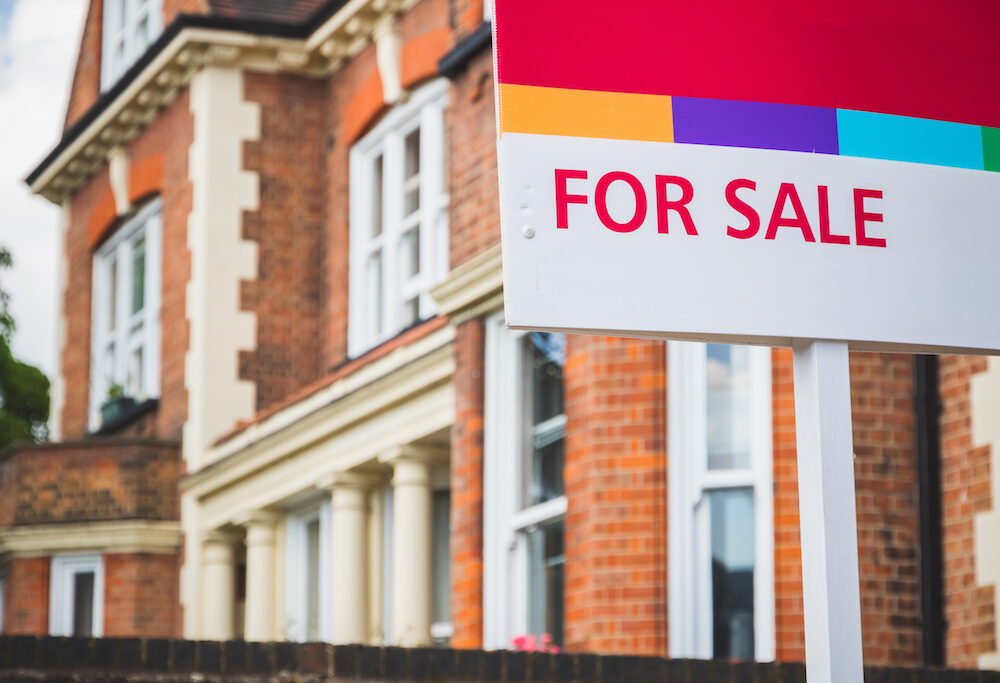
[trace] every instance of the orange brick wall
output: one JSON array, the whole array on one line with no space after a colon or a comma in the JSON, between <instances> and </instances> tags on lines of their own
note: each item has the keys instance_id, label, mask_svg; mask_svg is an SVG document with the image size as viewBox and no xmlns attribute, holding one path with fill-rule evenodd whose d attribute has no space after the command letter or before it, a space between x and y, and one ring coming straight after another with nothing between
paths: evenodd
<instances>
[{"instance_id":1,"label":"orange brick wall","mask_svg":"<svg viewBox=\"0 0 1000 683\"><path fill-rule=\"evenodd\" d=\"M178 554L129 553L125 554L108 554L104 556L105 601L104 606L104 635L110 637L180 637L178 613L179 609L179 573Z\"/></svg>"},{"instance_id":2,"label":"orange brick wall","mask_svg":"<svg viewBox=\"0 0 1000 683\"><path fill-rule=\"evenodd\" d=\"M464 322L456 329L454 386L455 402L455 420L452 426L450 446L451 508L451 617L455 629L451 641L452 646L459 648L477 648L482 646L483 606L483 561L482 556L483 532L483 439L484 417L484 326L482 318Z\"/></svg>"},{"instance_id":3,"label":"orange brick wall","mask_svg":"<svg viewBox=\"0 0 1000 683\"><path fill-rule=\"evenodd\" d=\"M449 138L449 173L452 208L450 214L450 252L451 266L456 267L499 242L499 204L497 181L496 139L491 55L487 50L478 57L459 75L451 89L450 105L446 114L446 127Z\"/></svg>"},{"instance_id":4,"label":"orange brick wall","mask_svg":"<svg viewBox=\"0 0 1000 683\"><path fill-rule=\"evenodd\" d=\"M319 310L328 285L322 267L325 210L324 201L324 84L318 80L249 72L245 76L245 99L261 105L261 140L245 142L243 167L259 174L260 210L243 213L243 236L258 243L258 279L243 282L241 308L257 313L257 350L241 353L240 377L257 383L257 409L265 408L320 376Z\"/></svg>"},{"instance_id":5,"label":"orange brick wall","mask_svg":"<svg viewBox=\"0 0 1000 683\"><path fill-rule=\"evenodd\" d=\"M946 661L951 666L974 667L980 654L995 651L995 597L993 586L977 586L975 578L974 515L992 508L994 502L990 500L990 456L988 446L977 447L972 438L971 397L971 382L974 375L987 370L986 358L979 357L943 356L940 360L940 391L944 407L941 417L942 534L946 632L945 647Z\"/></svg>"},{"instance_id":6,"label":"orange brick wall","mask_svg":"<svg viewBox=\"0 0 1000 683\"><path fill-rule=\"evenodd\" d=\"M178 14L203 14L208 12L208 0L163 0L163 26L166 27L175 19Z\"/></svg>"},{"instance_id":7,"label":"orange brick wall","mask_svg":"<svg viewBox=\"0 0 1000 683\"><path fill-rule=\"evenodd\" d=\"M102 50L103 0L90 0L74 70L73 77L64 124L65 129L70 127L100 96L100 78Z\"/></svg>"},{"instance_id":8,"label":"orange brick wall","mask_svg":"<svg viewBox=\"0 0 1000 683\"><path fill-rule=\"evenodd\" d=\"M151 426L138 431L143 435L174 439L180 437L187 410L183 374L183 365L189 337L185 306L185 287L190 275L190 257L187 245L187 222L191 209L192 194L188 174L188 152L193 136L193 123L186 89L167 107L128 146L130 161L138 167L151 158L161 157L162 185L160 195L162 207L161 372L160 402ZM66 326L65 344L61 351L65 396L62 416L62 439L72 439L86 434L89 400L91 292L93 252L90 236L94 214L103 215L103 206L111 196L109 175L106 167L72 196L69 202L69 225L64 234L64 246L68 269L62 304ZM106 238L114 229L103 231Z\"/></svg>"},{"instance_id":9,"label":"orange brick wall","mask_svg":"<svg viewBox=\"0 0 1000 683\"><path fill-rule=\"evenodd\" d=\"M921 663L919 536L915 429L913 407L913 356L898 354L851 353L851 385L863 640L866 665L916 665ZM799 533L792 360L790 349L772 351L774 471L776 653L778 660L801 661L805 657L801 576L801 549Z\"/></svg>"},{"instance_id":10,"label":"orange brick wall","mask_svg":"<svg viewBox=\"0 0 1000 683\"><path fill-rule=\"evenodd\" d=\"M666 478L665 349L662 342L571 335L568 339L565 372L567 427L565 485L568 502L565 544L566 568L565 582L566 644L571 651L661 654L666 652L667 625L666 610Z\"/></svg>"},{"instance_id":11,"label":"orange brick wall","mask_svg":"<svg viewBox=\"0 0 1000 683\"><path fill-rule=\"evenodd\" d=\"M48 557L34 557L32 558L13 558L6 565L6 574L4 590L4 619L3 630L4 634L48 634L49 604L49 583L50 561Z\"/></svg>"}]
</instances>

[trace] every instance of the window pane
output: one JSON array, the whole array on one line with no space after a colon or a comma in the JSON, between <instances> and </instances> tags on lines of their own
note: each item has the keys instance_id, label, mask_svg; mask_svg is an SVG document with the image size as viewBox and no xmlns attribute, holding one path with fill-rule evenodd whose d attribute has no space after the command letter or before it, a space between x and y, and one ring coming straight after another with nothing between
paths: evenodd
<instances>
[{"instance_id":1,"label":"window pane","mask_svg":"<svg viewBox=\"0 0 1000 683\"><path fill-rule=\"evenodd\" d=\"M536 446L533 450L531 488L529 500L525 502L527 506L538 504L563 495L564 491L563 479L564 459L564 439L561 435L556 440L541 447Z\"/></svg>"},{"instance_id":2,"label":"window pane","mask_svg":"<svg viewBox=\"0 0 1000 683\"><path fill-rule=\"evenodd\" d=\"M138 24L135 31L134 46L134 54L138 55L145 51L148 44L149 28L149 21L148 16L144 16Z\"/></svg>"},{"instance_id":3,"label":"window pane","mask_svg":"<svg viewBox=\"0 0 1000 683\"><path fill-rule=\"evenodd\" d=\"M383 226L383 156L380 154L374 161L372 172L372 185L373 189L372 196L372 215L371 236L376 237L382 234Z\"/></svg>"},{"instance_id":4,"label":"window pane","mask_svg":"<svg viewBox=\"0 0 1000 683\"><path fill-rule=\"evenodd\" d=\"M108 326L108 331L113 331L116 325L118 277L117 260L112 258L109 264L110 273L109 282L108 303L109 307Z\"/></svg>"},{"instance_id":5,"label":"window pane","mask_svg":"<svg viewBox=\"0 0 1000 683\"><path fill-rule=\"evenodd\" d=\"M732 346L707 343L706 376L707 386L706 390L708 469L735 469L750 467L749 431L749 348L744 346Z\"/></svg>"},{"instance_id":6,"label":"window pane","mask_svg":"<svg viewBox=\"0 0 1000 683\"><path fill-rule=\"evenodd\" d=\"M382 282L382 250L377 250L368 257L367 268L367 309L365 313L368 317L367 325L370 337L378 337L382 331L383 305Z\"/></svg>"},{"instance_id":7,"label":"window pane","mask_svg":"<svg viewBox=\"0 0 1000 683\"><path fill-rule=\"evenodd\" d=\"M533 417L533 424L537 425L563 413L563 366L565 362L565 335L554 333L532 332L526 335L527 356L531 373Z\"/></svg>"},{"instance_id":8,"label":"window pane","mask_svg":"<svg viewBox=\"0 0 1000 683\"><path fill-rule=\"evenodd\" d=\"M143 348L140 347L134 350L130 359L126 387L128 394L134 397L142 395L143 377Z\"/></svg>"},{"instance_id":9,"label":"window pane","mask_svg":"<svg viewBox=\"0 0 1000 683\"><path fill-rule=\"evenodd\" d=\"M564 523L560 520L539 527L528 533L528 589L529 631L540 639L550 636L552 644L563 646L564 600L564 570L565 560L563 547Z\"/></svg>"},{"instance_id":10,"label":"window pane","mask_svg":"<svg viewBox=\"0 0 1000 683\"><path fill-rule=\"evenodd\" d=\"M420 167L420 130L416 129L406 136L404 143L404 208L403 215L407 216L419 209Z\"/></svg>"},{"instance_id":11,"label":"window pane","mask_svg":"<svg viewBox=\"0 0 1000 683\"><path fill-rule=\"evenodd\" d=\"M124 30L126 23L126 8L127 0L119 0L116 4L118 24L119 30Z\"/></svg>"},{"instance_id":12,"label":"window pane","mask_svg":"<svg viewBox=\"0 0 1000 683\"><path fill-rule=\"evenodd\" d=\"M134 314L142 310L144 305L145 285L145 238L140 238L134 244L132 248L132 277L131 300L131 313Z\"/></svg>"},{"instance_id":13,"label":"window pane","mask_svg":"<svg viewBox=\"0 0 1000 683\"><path fill-rule=\"evenodd\" d=\"M433 502L432 538L433 550L433 587L432 622L438 624L450 623L450 491L439 491L434 493Z\"/></svg>"},{"instance_id":14,"label":"window pane","mask_svg":"<svg viewBox=\"0 0 1000 683\"><path fill-rule=\"evenodd\" d=\"M418 275L420 270L420 238L419 227L415 227L405 232L404 232L400 239L400 251L401 273L403 278L407 279Z\"/></svg>"},{"instance_id":15,"label":"window pane","mask_svg":"<svg viewBox=\"0 0 1000 683\"><path fill-rule=\"evenodd\" d=\"M93 572L79 572L74 574L73 601L73 628L72 635L76 637L89 637L93 635L94 600L94 582L95 576Z\"/></svg>"},{"instance_id":16,"label":"window pane","mask_svg":"<svg viewBox=\"0 0 1000 683\"><path fill-rule=\"evenodd\" d=\"M752 489L728 489L709 492L711 531L714 657L748 660L754 659L753 589L755 558L754 506Z\"/></svg>"},{"instance_id":17,"label":"window pane","mask_svg":"<svg viewBox=\"0 0 1000 683\"><path fill-rule=\"evenodd\" d=\"M307 622L305 635L307 641L315 642L321 639L320 627L320 524L318 519L309 522L306 526L306 589L305 593Z\"/></svg>"},{"instance_id":18,"label":"window pane","mask_svg":"<svg viewBox=\"0 0 1000 683\"><path fill-rule=\"evenodd\" d=\"M419 318L419 297L415 297L404 302L402 311L401 322L401 327L404 328L408 327L416 322Z\"/></svg>"}]
</instances>

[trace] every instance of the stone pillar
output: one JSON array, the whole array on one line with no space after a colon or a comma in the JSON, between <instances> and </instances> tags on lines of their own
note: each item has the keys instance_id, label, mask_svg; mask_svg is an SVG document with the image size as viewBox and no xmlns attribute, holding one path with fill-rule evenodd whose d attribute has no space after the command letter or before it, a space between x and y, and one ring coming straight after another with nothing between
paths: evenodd
<instances>
[{"instance_id":1,"label":"stone pillar","mask_svg":"<svg viewBox=\"0 0 1000 683\"><path fill-rule=\"evenodd\" d=\"M393 645L410 647L431 644L432 594L432 483L431 478L432 464L440 457L437 451L407 447L400 447L382 457L393 467L393 544L391 641Z\"/></svg>"},{"instance_id":2,"label":"stone pillar","mask_svg":"<svg viewBox=\"0 0 1000 683\"><path fill-rule=\"evenodd\" d=\"M235 636L235 539L233 535L215 531L205 533L202 543L201 637L208 640L232 640Z\"/></svg>"},{"instance_id":3,"label":"stone pillar","mask_svg":"<svg viewBox=\"0 0 1000 683\"><path fill-rule=\"evenodd\" d=\"M278 518L271 513L259 512L251 514L243 524L246 529L246 595L244 636L247 641L274 641L275 606L275 526Z\"/></svg>"},{"instance_id":4,"label":"stone pillar","mask_svg":"<svg viewBox=\"0 0 1000 683\"><path fill-rule=\"evenodd\" d=\"M369 642L367 597L368 593L367 568L367 498L372 482L369 478L348 473L338 473L325 485L331 492L332 574L332 601L334 611L332 621L332 642L336 644L365 643Z\"/></svg>"}]
</instances>

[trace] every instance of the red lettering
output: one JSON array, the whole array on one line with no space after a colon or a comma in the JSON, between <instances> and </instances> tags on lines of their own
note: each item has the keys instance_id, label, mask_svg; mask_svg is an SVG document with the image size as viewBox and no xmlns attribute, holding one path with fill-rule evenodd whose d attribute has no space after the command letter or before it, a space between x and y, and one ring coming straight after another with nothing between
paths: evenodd
<instances>
[{"instance_id":1,"label":"red lettering","mask_svg":"<svg viewBox=\"0 0 1000 683\"><path fill-rule=\"evenodd\" d=\"M820 240L822 243L843 244L850 244L850 237L847 235L836 235L831 233L830 226L828 186L818 186L819 222Z\"/></svg>"},{"instance_id":2,"label":"red lettering","mask_svg":"<svg viewBox=\"0 0 1000 683\"><path fill-rule=\"evenodd\" d=\"M737 196L736 191L745 188L752 191L756 191L756 182L748 179L737 179L732 181L727 185L725 193L727 201L732 208L744 216L748 222L748 226L741 231L727 224L727 234L738 239L749 239L756 235L760 227L760 217L752 207Z\"/></svg>"},{"instance_id":3,"label":"red lettering","mask_svg":"<svg viewBox=\"0 0 1000 683\"><path fill-rule=\"evenodd\" d=\"M587 204L587 195L567 194L567 179L587 179L587 170L555 169L555 192L557 229L568 229L568 204Z\"/></svg>"},{"instance_id":4,"label":"red lettering","mask_svg":"<svg viewBox=\"0 0 1000 683\"><path fill-rule=\"evenodd\" d=\"M866 212L864 206L864 200L868 198L875 199L883 199L883 192L879 190L854 189L854 197L856 240L857 244L864 246L886 247L886 240L882 238L867 237L865 230L865 222L883 222L883 214Z\"/></svg>"},{"instance_id":5,"label":"red lettering","mask_svg":"<svg viewBox=\"0 0 1000 683\"><path fill-rule=\"evenodd\" d=\"M679 176L657 175L655 181L658 228L658 233L665 234L669 233L668 224L668 212L672 210L678 213L688 235L698 235L697 230L687 205L692 200L694 191L691 182L687 179ZM677 200L667 200L667 185L675 185L681 188L681 198Z\"/></svg>"},{"instance_id":6,"label":"red lettering","mask_svg":"<svg viewBox=\"0 0 1000 683\"><path fill-rule=\"evenodd\" d=\"M641 225L645 218L647 207L647 201L645 192L639 180L634 176L625 172L617 171L608 173L601 177L597 184L595 191L595 207L599 218L606 227L616 232L631 232L635 230ZM625 223L619 223L612 218L607 209L607 191L611 183L619 180L628 183L635 197L635 211L633 217Z\"/></svg>"},{"instance_id":7,"label":"red lettering","mask_svg":"<svg viewBox=\"0 0 1000 683\"><path fill-rule=\"evenodd\" d=\"M781 183L766 233L765 239L771 240L775 238L778 227L796 227L802 231L804 239L808 242L816 242L810 227L802 204L794 185L790 183ZM790 199L795 214L794 218L782 218L785 203Z\"/></svg>"}]
</instances>

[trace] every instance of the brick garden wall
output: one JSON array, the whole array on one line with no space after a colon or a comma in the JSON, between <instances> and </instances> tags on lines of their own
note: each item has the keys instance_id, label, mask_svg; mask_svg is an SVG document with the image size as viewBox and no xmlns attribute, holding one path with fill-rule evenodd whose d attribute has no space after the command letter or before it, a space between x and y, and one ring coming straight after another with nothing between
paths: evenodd
<instances>
[{"instance_id":1,"label":"brick garden wall","mask_svg":"<svg viewBox=\"0 0 1000 683\"><path fill-rule=\"evenodd\" d=\"M805 667L798 663L731 663L722 661L670 660L657 657L580 655L497 651L387 648L284 643L208 642L145 639L95 639L0 637L0 680L12 683L32 683L73 680L82 683L111 680L167 683L184 681L249 682L295 681L299 683L329 681L408 682L412 681L530 683L805 683ZM865 680L869 683L938 683L944 681L987 683L1000 683L1000 672L982 672L866 667Z\"/></svg>"}]
</instances>

